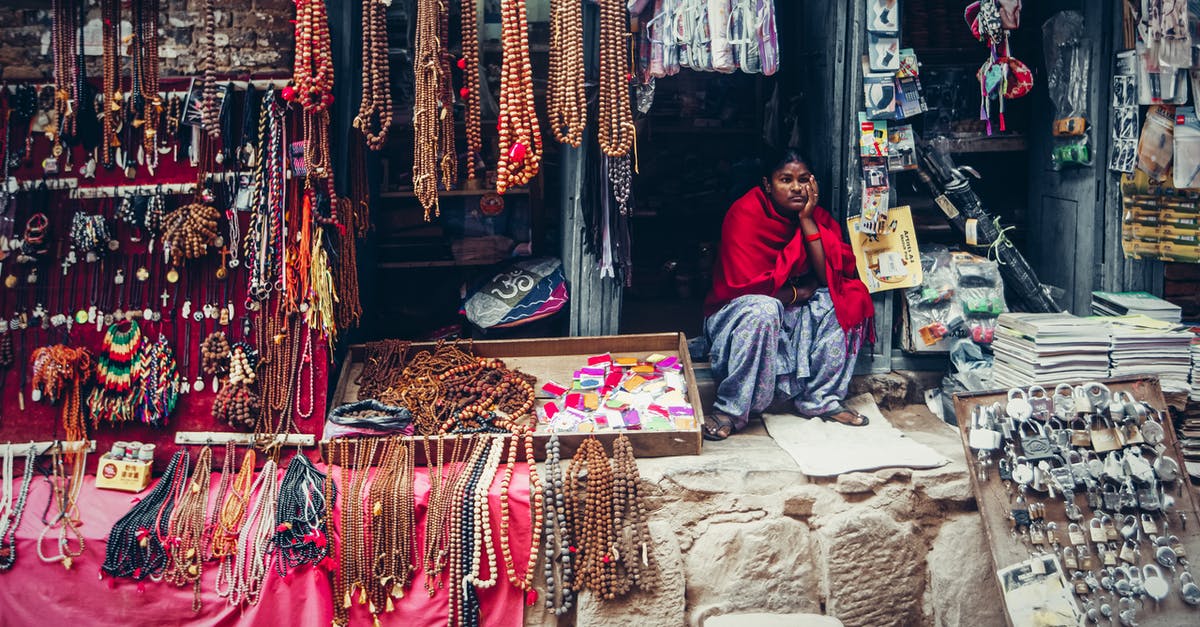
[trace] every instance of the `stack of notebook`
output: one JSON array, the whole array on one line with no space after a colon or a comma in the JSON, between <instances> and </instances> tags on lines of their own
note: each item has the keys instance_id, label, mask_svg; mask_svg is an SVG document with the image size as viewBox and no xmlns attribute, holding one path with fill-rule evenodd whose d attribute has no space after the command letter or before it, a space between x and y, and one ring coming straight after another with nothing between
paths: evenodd
<instances>
[{"instance_id":1,"label":"stack of notebook","mask_svg":"<svg viewBox=\"0 0 1200 627\"><path fill-rule=\"evenodd\" d=\"M1048 314L1007 313L1000 315L992 348L995 354L993 369L995 383L1002 388L1023 387L1035 384L1045 386L1065 382L1087 381L1108 377L1111 342L1109 324L1102 319L1077 317L1070 314Z\"/></svg>"},{"instance_id":2,"label":"stack of notebook","mask_svg":"<svg viewBox=\"0 0 1200 627\"><path fill-rule=\"evenodd\" d=\"M1167 393L1181 393L1191 391L1190 377L1193 360L1191 345L1194 335L1183 327L1153 319L1142 315L1103 318L1109 322L1112 336L1110 376L1149 375L1158 377L1163 391Z\"/></svg>"},{"instance_id":3,"label":"stack of notebook","mask_svg":"<svg viewBox=\"0 0 1200 627\"><path fill-rule=\"evenodd\" d=\"M1107 316L1144 315L1154 319L1177 324L1181 321L1182 311L1180 307L1146 292L1112 292L1094 291L1092 295L1091 312L1096 315Z\"/></svg>"}]
</instances>

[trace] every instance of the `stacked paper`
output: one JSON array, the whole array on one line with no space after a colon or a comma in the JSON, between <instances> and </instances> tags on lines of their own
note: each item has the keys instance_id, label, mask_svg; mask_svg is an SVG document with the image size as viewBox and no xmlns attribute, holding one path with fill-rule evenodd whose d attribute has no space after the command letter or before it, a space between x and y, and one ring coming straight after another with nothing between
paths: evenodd
<instances>
[{"instance_id":1,"label":"stacked paper","mask_svg":"<svg viewBox=\"0 0 1200 627\"><path fill-rule=\"evenodd\" d=\"M1158 376L1163 392L1190 392L1190 377L1193 359L1191 346L1194 335L1183 328L1143 316L1124 316L1104 319L1110 322L1112 336L1111 359L1111 376L1144 375Z\"/></svg>"},{"instance_id":2,"label":"stacked paper","mask_svg":"<svg viewBox=\"0 0 1200 627\"><path fill-rule=\"evenodd\" d=\"M1180 307L1146 292L1112 292L1094 291L1092 295L1092 313L1096 315L1107 316L1144 315L1154 319L1177 324L1181 321L1182 311Z\"/></svg>"},{"instance_id":3,"label":"stacked paper","mask_svg":"<svg viewBox=\"0 0 1200 627\"><path fill-rule=\"evenodd\" d=\"M1077 317L1070 314L1048 314L1007 313L1000 314L992 348L995 354L993 369L995 384L1004 388L1029 386L1035 384L1044 386L1060 383L1101 379L1109 376L1109 355L1111 347L1111 337L1108 323L1102 319Z\"/></svg>"}]
</instances>

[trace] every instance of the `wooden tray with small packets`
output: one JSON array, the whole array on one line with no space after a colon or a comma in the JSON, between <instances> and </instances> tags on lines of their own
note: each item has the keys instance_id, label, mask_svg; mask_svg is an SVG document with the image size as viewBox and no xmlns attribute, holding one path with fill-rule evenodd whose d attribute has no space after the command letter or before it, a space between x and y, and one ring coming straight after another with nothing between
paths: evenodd
<instances>
[{"instance_id":1,"label":"wooden tray with small packets","mask_svg":"<svg viewBox=\"0 0 1200 627\"><path fill-rule=\"evenodd\" d=\"M1182 572L1190 571L1193 578L1200 576L1200 509L1184 468L1181 452L1157 377L1130 376L1099 381L1113 393L1128 392L1139 402L1143 401L1161 412L1165 435L1162 454L1172 457L1181 469L1179 480L1163 487L1164 492L1176 500L1166 517L1167 535L1176 535L1191 567L1177 564L1174 571L1158 566L1170 585L1168 596L1158 603L1144 595L1136 617L1137 623L1146 626L1200 625L1200 607L1188 605L1181 596L1179 583ZM1001 480L996 463L1003 454L998 451L992 454L993 463L981 479L979 459L970 445L970 432L973 413L976 407L998 403L1005 408L1009 398L1008 391L998 391L956 394L954 401L963 446L971 471L971 480L988 541L1008 624L1013 625L1014 608L1009 608L1000 571L1029 560L1038 553L1022 534L1014 532L1012 511L1016 490L1005 486L1015 486L1015 482ZM1048 494L1028 491L1028 503L1044 503L1044 523L1056 523L1058 543L1061 547L1071 546L1065 504L1061 497L1050 498ZM1074 500L1083 512L1082 526L1085 540L1097 567L1091 570L1099 580L1102 565L1094 544L1088 536L1092 511L1082 493L1077 493ZM1146 564L1157 564L1150 542L1143 534L1135 564L1140 568ZM1113 624L1120 624L1118 613L1118 595L1101 588L1087 597L1106 596L1113 610ZM1067 587L1072 588L1071 569L1063 568L1062 551L1056 551L1048 541L1039 552L1057 555L1059 568L1067 574ZM1074 600L1083 613L1088 608L1078 594ZM1155 518L1161 535L1164 518L1160 512ZM1114 516L1118 529L1126 513ZM1054 389L1053 385L1044 387L1049 395ZM1141 510L1132 513L1140 518ZM1118 564L1126 564L1118 558Z\"/></svg>"}]
</instances>

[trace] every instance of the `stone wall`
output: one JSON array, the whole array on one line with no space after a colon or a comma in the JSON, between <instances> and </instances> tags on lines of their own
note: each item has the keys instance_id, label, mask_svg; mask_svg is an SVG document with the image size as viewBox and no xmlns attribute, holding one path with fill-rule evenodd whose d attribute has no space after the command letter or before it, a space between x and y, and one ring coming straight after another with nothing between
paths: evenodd
<instances>
[{"instance_id":1,"label":"stone wall","mask_svg":"<svg viewBox=\"0 0 1200 627\"><path fill-rule=\"evenodd\" d=\"M942 468L922 471L894 469L844 475L835 479L809 479L761 427L719 443L706 443L701 456L639 460L662 582L659 588L607 603L585 594L574 613L558 621L534 607L526 611L526 627L612 627L637 625L702 627L708 619L723 615L829 615L848 627L902 625L991 627L1005 624L980 516L975 505L958 436L924 411L924 419L901 415L905 427L925 420L927 432L907 433L955 461ZM809 617L789 624L811 624Z\"/></svg>"},{"instance_id":2,"label":"stone wall","mask_svg":"<svg viewBox=\"0 0 1200 627\"><path fill-rule=\"evenodd\" d=\"M230 0L215 3L217 66L218 72L268 74L281 72L290 74L294 44L292 21L295 9L292 0ZM51 71L50 42L51 11L47 0L8 0L0 4L0 78L45 80ZM201 0L161 0L163 14L160 18L160 71L163 76L193 75L198 72L198 48L202 32L200 14ZM100 11L98 5L89 12L85 29L85 53L89 55L89 75L99 77L100 31ZM130 19L129 10L124 10L123 21Z\"/></svg>"}]
</instances>

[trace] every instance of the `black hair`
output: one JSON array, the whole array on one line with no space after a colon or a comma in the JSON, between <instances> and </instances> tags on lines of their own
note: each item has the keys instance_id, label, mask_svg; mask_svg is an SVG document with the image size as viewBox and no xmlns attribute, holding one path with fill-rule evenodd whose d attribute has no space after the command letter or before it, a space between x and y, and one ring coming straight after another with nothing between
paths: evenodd
<instances>
[{"instance_id":1,"label":"black hair","mask_svg":"<svg viewBox=\"0 0 1200 627\"><path fill-rule=\"evenodd\" d=\"M768 153L762 163L762 175L766 180L771 180L774 174L787 165L793 163L801 163L811 168L810 162L800 152L797 148L789 147L784 149L776 149Z\"/></svg>"}]
</instances>

